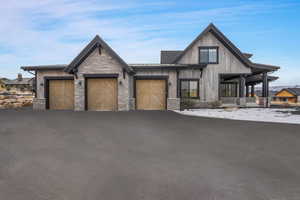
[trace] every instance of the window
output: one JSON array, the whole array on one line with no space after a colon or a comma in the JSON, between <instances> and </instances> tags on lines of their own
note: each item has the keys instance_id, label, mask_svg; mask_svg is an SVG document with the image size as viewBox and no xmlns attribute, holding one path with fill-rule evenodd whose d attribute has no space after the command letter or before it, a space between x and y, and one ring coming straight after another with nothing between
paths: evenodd
<instances>
[{"instance_id":1,"label":"window","mask_svg":"<svg viewBox=\"0 0 300 200\"><path fill-rule=\"evenodd\" d=\"M202 64L218 64L218 47L199 47L199 63Z\"/></svg>"},{"instance_id":2,"label":"window","mask_svg":"<svg viewBox=\"0 0 300 200\"><path fill-rule=\"evenodd\" d=\"M230 82L228 83L221 83L220 88L221 86L220 90L220 93L221 97L237 97L237 83Z\"/></svg>"},{"instance_id":3,"label":"window","mask_svg":"<svg viewBox=\"0 0 300 200\"><path fill-rule=\"evenodd\" d=\"M180 82L180 96L183 98L198 98L199 96L199 80L197 79L181 79Z\"/></svg>"}]
</instances>

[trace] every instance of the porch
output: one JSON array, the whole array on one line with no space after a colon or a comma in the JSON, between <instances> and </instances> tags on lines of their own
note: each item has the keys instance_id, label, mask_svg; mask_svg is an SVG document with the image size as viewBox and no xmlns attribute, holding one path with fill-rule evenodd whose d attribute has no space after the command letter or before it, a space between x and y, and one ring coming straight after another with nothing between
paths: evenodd
<instances>
[{"instance_id":1,"label":"porch","mask_svg":"<svg viewBox=\"0 0 300 200\"><path fill-rule=\"evenodd\" d=\"M268 76L267 72L263 72L265 73L255 74L256 75L250 74L220 74L219 89L219 98L221 102L221 107L230 107L234 106L243 107L269 107L271 100L269 96L269 84L270 82L278 79L278 77ZM262 93L259 97L255 92L255 86L261 84L262 84Z\"/></svg>"}]
</instances>

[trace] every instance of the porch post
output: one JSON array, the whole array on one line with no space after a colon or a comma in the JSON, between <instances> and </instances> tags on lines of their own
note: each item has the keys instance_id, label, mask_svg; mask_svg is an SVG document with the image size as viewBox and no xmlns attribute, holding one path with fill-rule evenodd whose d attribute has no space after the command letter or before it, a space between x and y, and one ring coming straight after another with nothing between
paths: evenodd
<instances>
[{"instance_id":1,"label":"porch post","mask_svg":"<svg viewBox=\"0 0 300 200\"><path fill-rule=\"evenodd\" d=\"M263 80L262 93L262 97L268 97L268 90L267 92L268 88L268 83L267 74L265 71L263 74Z\"/></svg>"},{"instance_id":2,"label":"porch post","mask_svg":"<svg viewBox=\"0 0 300 200\"><path fill-rule=\"evenodd\" d=\"M253 83L251 86L251 97L254 97L255 93L255 85Z\"/></svg>"},{"instance_id":3,"label":"porch post","mask_svg":"<svg viewBox=\"0 0 300 200\"><path fill-rule=\"evenodd\" d=\"M239 86L239 97L245 97L245 79L244 75L241 75L240 77L239 84L240 88Z\"/></svg>"},{"instance_id":4,"label":"porch post","mask_svg":"<svg viewBox=\"0 0 300 200\"><path fill-rule=\"evenodd\" d=\"M242 75L240 76L239 85L239 96L238 103L239 101L239 106L243 106L242 107L246 106L247 102L246 104L245 91L245 89L246 79L244 75Z\"/></svg>"},{"instance_id":5,"label":"porch post","mask_svg":"<svg viewBox=\"0 0 300 200\"><path fill-rule=\"evenodd\" d=\"M247 83L246 88L246 97L249 97L249 85Z\"/></svg>"},{"instance_id":6,"label":"porch post","mask_svg":"<svg viewBox=\"0 0 300 200\"><path fill-rule=\"evenodd\" d=\"M262 94L263 98L264 104L265 107L269 107L269 84L268 79L267 72L264 72L263 75L263 96Z\"/></svg>"}]
</instances>

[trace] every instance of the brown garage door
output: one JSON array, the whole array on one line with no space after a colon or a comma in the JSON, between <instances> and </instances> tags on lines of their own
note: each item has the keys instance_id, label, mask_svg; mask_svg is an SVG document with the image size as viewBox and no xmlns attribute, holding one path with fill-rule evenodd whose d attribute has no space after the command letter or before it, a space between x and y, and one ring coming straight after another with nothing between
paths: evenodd
<instances>
[{"instance_id":1,"label":"brown garage door","mask_svg":"<svg viewBox=\"0 0 300 200\"><path fill-rule=\"evenodd\" d=\"M49 109L56 110L73 110L74 108L74 81L72 80L49 80Z\"/></svg>"},{"instance_id":2,"label":"brown garage door","mask_svg":"<svg viewBox=\"0 0 300 200\"><path fill-rule=\"evenodd\" d=\"M166 80L136 80L136 109L141 110L165 110L166 108Z\"/></svg>"},{"instance_id":3,"label":"brown garage door","mask_svg":"<svg viewBox=\"0 0 300 200\"><path fill-rule=\"evenodd\" d=\"M86 80L87 86L86 84L87 90L87 110L98 111L116 111L117 109L117 79L115 78L87 78Z\"/></svg>"}]
</instances>

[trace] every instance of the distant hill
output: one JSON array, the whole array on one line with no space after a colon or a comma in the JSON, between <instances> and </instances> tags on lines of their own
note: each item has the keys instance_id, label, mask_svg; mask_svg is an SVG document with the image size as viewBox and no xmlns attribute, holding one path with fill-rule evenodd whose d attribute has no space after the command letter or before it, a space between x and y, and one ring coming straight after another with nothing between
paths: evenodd
<instances>
[{"instance_id":1,"label":"distant hill","mask_svg":"<svg viewBox=\"0 0 300 200\"><path fill-rule=\"evenodd\" d=\"M271 91L279 91L285 88L300 88L300 85L289 85L285 86L270 86L269 89ZM258 91L262 90L262 87L256 87L255 89Z\"/></svg>"},{"instance_id":2,"label":"distant hill","mask_svg":"<svg viewBox=\"0 0 300 200\"><path fill-rule=\"evenodd\" d=\"M291 85L287 86L271 86L268 88L272 91L279 91L285 88L300 88L300 85Z\"/></svg>"},{"instance_id":3,"label":"distant hill","mask_svg":"<svg viewBox=\"0 0 300 200\"><path fill-rule=\"evenodd\" d=\"M287 86L270 86L269 89L269 95L272 97L273 96L279 91L285 88L300 88L300 85L291 85ZM256 95L261 96L262 92L262 87L256 87L255 90Z\"/></svg>"}]
</instances>

